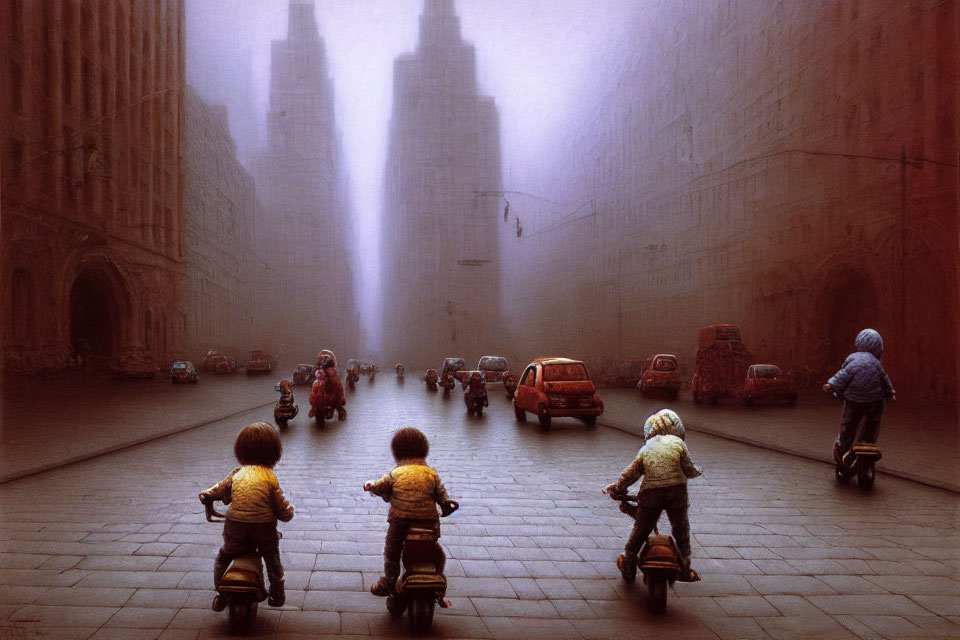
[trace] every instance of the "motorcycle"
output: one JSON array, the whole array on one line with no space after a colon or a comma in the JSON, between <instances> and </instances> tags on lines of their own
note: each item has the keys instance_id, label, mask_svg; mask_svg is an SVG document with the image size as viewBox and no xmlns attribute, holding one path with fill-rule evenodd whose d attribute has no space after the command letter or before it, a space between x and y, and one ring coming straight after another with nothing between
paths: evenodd
<instances>
[{"instance_id":1,"label":"motorcycle","mask_svg":"<svg viewBox=\"0 0 960 640\"><path fill-rule=\"evenodd\" d=\"M294 398L289 383L285 386L282 382L275 385L275 390L281 393L281 396L274 408L274 418L276 423L280 429L285 429L288 425L288 421L292 419L297 415L299 410L298 405L294 403Z\"/></svg>"},{"instance_id":2,"label":"motorcycle","mask_svg":"<svg viewBox=\"0 0 960 640\"><path fill-rule=\"evenodd\" d=\"M265 601L269 595L265 586L262 559L259 555L246 555L235 558L221 579L217 589L217 598L219 602L214 604L216 610L228 609L228 626L231 634L242 634L248 631L257 619L258 603ZM204 505L207 522L219 522L225 519L225 515L217 511L214 506L216 498L200 494L200 501Z\"/></svg>"},{"instance_id":3,"label":"motorcycle","mask_svg":"<svg viewBox=\"0 0 960 640\"><path fill-rule=\"evenodd\" d=\"M400 617L407 610L412 631L418 634L426 634L431 628L436 605L447 609L451 604L445 597L447 582L443 572L445 561L445 554L438 541L438 534L432 529L411 527L406 534L401 558L403 569L402 576L397 580L394 593L386 597L386 606L391 616ZM455 512L459 506L457 502L451 500L441 506L442 516L448 516Z\"/></svg>"},{"instance_id":4,"label":"motorcycle","mask_svg":"<svg viewBox=\"0 0 960 640\"><path fill-rule=\"evenodd\" d=\"M318 427L324 426L324 421L333 419L334 412L337 412L339 421L345 420L347 414L342 401L342 391L333 387L334 383L329 380L323 370L319 370L313 384L309 400L311 407L309 417L315 418Z\"/></svg>"},{"instance_id":5,"label":"motorcycle","mask_svg":"<svg viewBox=\"0 0 960 640\"><path fill-rule=\"evenodd\" d=\"M449 374L440 381L439 385L444 388L443 397L448 398L451 392L455 385L455 381L452 375Z\"/></svg>"},{"instance_id":6,"label":"motorcycle","mask_svg":"<svg viewBox=\"0 0 960 640\"><path fill-rule=\"evenodd\" d=\"M509 400L513 400L514 395L517 387L518 382L517 377L513 374L508 372L503 377L503 381L504 389Z\"/></svg>"},{"instance_id":7,"label":"motorcycle","mask_svg":"<svg viewBox=\"0 0 960 640\"><path fill-rule=\"evenodd\" d=\"M655 525L653 534L648 537L640 551L637 566L643 577L643 581L647 588L647 607L653 613L664 613L667 601L667 585L672 586L681 575L680 553L675 541L671 535L660 534L659 529ZM635 519L639 510L639 502L638 495L626 494L611 496L620 501L620 511Z\"/></svg>"},{"instance_id":8,"label":"motorcycle","mask_svg":"<svg viewBox=\"0 0 960 640\"><path fill-rule=\"evenodd\" d=\"M462 386L464 393L464 400L467 407L468 414L472 415L475 413L477 417L481 416L484 407L488 406L488 399L485 382L481 374L476 372L467 377L462 380Z\"/></svg>"},{"instance_id":9,"label":"motorcycle","mask_svg":"<svg viewBox=\"0 0 960 640\"><path fill-rule=\"evenodd\" d=\"M421 379L425 382L427 389L431 391L437 391L438 385L438 378L437 373L435 369L427 369L424 375Z\"/></svg>"},{"instance_id":10,"label":"motorcycle","mask_svg":"<svg viewBox=\"0 0 960 640\"><path fill-rule=\"evenodd\" d=\"M359 373L354 369L348 369L346 372L346 380L348 385L351 390L355 390L355 385L359 379Z\"/></svg>"},{"instance_id":11,"label":"motorcycle","mask_svg":"<svg viewBox=\"0 0 960 640\"><path fill-rule=\"evenodd\" d=\"M404 377L405 371L405 370L404 366L400 363L398 363L395 368L396 372L397 378L402 381Z\"/></svg>"}]
</instances>

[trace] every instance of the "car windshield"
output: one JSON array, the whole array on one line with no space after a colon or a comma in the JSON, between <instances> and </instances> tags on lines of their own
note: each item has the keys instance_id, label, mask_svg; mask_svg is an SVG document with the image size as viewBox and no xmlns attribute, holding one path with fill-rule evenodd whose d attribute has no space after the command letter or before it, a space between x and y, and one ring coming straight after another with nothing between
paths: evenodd
<instances>
[{"instance_id":1,"label":"car windshield","mask_svg":"<svg viewBox=\"0 0 960 640\"><path fill-rule=\"evenodd\" d=\"M772 367L754 367L754 377L759 378L770 379L780 377L781 373L780 368L771 366Z\"/></svg>"},{"instance_id":2,"label":"car windshield","mask_svg":"<svg viewBox=\"0 0 960 640\"><path fill-rule=\"evenodd\" d=\"M543 368L543 381L578 381L589 380L585 367L579 363L573 363L569 364L559 364L545 365Z\"/></svg>"},{"instance_id":3,"label":"car windshield","mask_svg":"<svg viewBox=\"0 0 960 640\"><path fill-rule=\"evenodd\" d=\"M660 358L655 362L654 369L658 371L674 371L677 369L676 364L672 359Z\"/></svg>"},{"instance_id":4,"label":"car windshield","mask_svg":"<svg viewBox=\"0 0 960 640\"><path fill-rule=\"evenodd\" d=\"M501 357L483 357L480 362L480 368L492 371L505 371L509 368L506 360Z\"/></svg>"},{"instance_id":5,"label":"car windshield","mask_svg":"<svg viewBox=\"0 0 960 640\"><path fill-rule=\"evenodd\" d=\"M185 370L188 366L184 363L174 363L172 367L175 370Z\"/></svg>"}]
</instances>

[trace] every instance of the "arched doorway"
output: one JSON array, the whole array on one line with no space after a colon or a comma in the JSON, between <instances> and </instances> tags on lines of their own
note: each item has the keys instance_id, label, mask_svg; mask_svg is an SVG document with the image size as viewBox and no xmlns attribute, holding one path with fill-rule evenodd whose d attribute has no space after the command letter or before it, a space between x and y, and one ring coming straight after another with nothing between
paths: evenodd
<instances>
[{"instance_id":1,"label":"arched doorway","mask_svg":"<svg viewBox=\"0 0 960 640\"><path fill-rule=\"evenodd\" d=\"M821 350L822 357L827 361L820 365L837 370L847 355L852 351L855 337L865 327L879 328L879 308L876 290L871 279L867 274L857 271L844 271L821 293L819 309L823 310L825 344Z\"/></svg>"},{"instance_id":2,"label":"arched doorway","mask_svg":"<svg viewBox=\"0 0 960 640\"><path fill-rule=\"evenodd\" d=\"M69 303L70 337L71 347L79 352L88 349L95 367L103 368L117 356L123 343L129 312L129 303L119 275L112 267L105 265L83 269L77 276L70 290Z\"/></svg>"}]
</instances>

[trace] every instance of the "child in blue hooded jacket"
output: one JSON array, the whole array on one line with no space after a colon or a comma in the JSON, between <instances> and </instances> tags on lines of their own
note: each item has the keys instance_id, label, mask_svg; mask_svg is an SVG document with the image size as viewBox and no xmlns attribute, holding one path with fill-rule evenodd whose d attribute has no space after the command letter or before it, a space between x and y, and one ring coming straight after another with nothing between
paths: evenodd
<instances>
[{"instance_id":1,"label":"child in blue hooded jacket","mask_svg":"<svg viewBox=\"0 0 960 640\"><path fill-rule=\"evenodd\" d=\"M877 442L884 405L884 397L896 398L894 388L880 361L883 354L883 340L878 332L870 328L860 331L855 340L855 352L848 356L839 370L823 387L824 391L831 392L844 399L840 428L834 447L834 458L838 464L845 464L843 459L852 448L859 426L863 422L860 441L873 444Z\"/></svg>"}]
</instances>

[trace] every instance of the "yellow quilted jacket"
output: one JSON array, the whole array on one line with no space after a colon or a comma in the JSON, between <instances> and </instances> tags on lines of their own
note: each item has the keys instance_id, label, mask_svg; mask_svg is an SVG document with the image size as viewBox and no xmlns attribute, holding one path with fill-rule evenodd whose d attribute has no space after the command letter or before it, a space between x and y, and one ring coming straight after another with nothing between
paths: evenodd
<instances>
[{"instance_id":1,"label":"yellow quilted jacket","mask_svg":"<svg viewBox=\"0 0 960 640\"><path fill-rule=\"evenodd\" d=\"M371 485L370 491L380 496L391 505L388 516L388 521L407 519L439 520L436 504L445 502L449 499L445 488L439 478L437 472L428 466L423 459L400 460L397 466Z\"/></svg>"},{"instance_id":2,"label":"yellow quilted jacket","mask_svg":"<svg viewBox=\"0 0 960 640\"><path fill-rule=\"evenodd\" d=\"M286 522L292 519L294 510L285 497L273 470L259 465L245 465L235 469L222 481L205 492L230 504L226 517L231 520L250 523L275 523L278 519Z\"/></svg>"}]
</instances>

